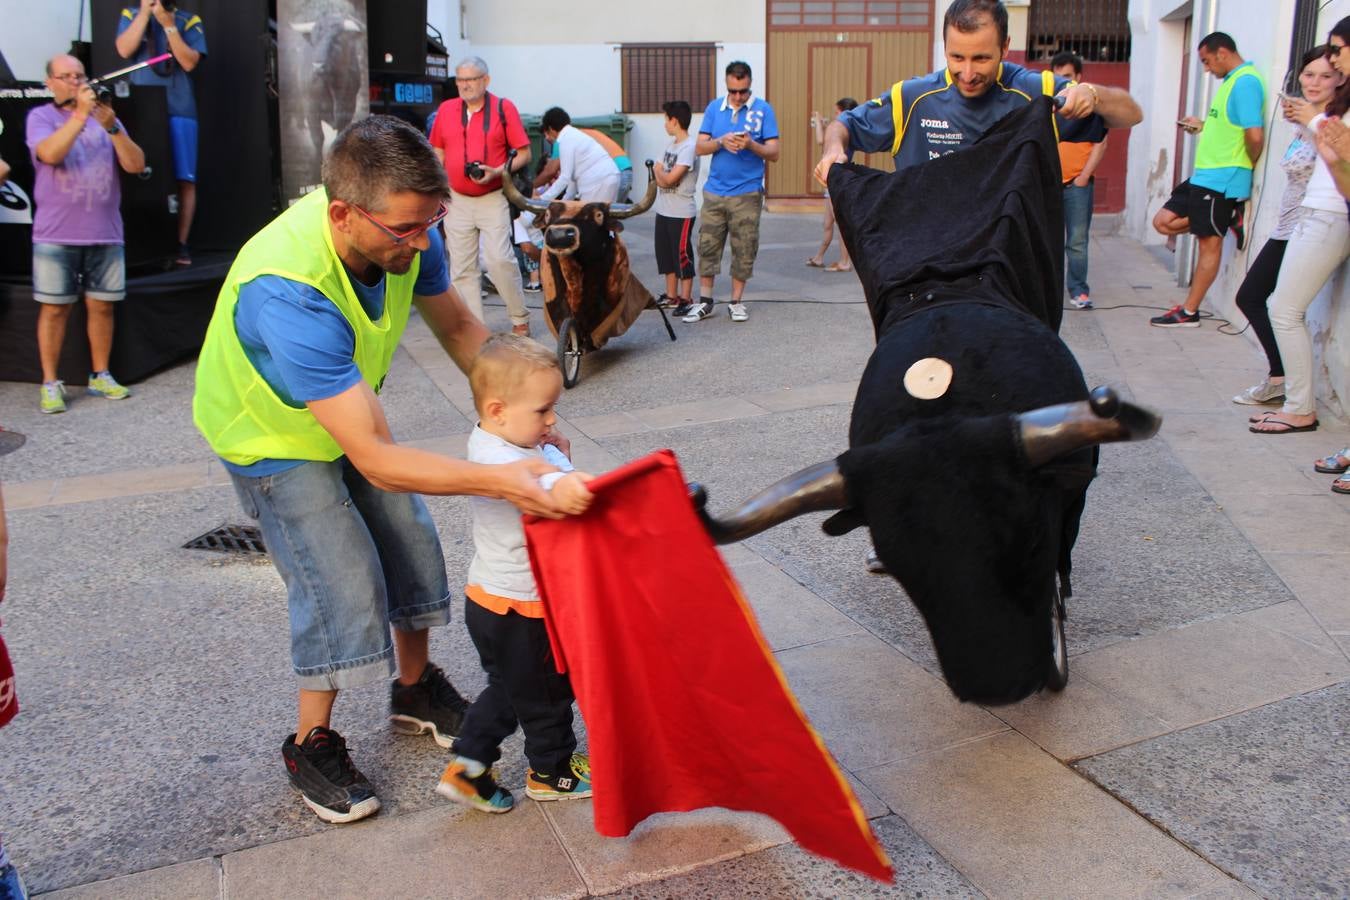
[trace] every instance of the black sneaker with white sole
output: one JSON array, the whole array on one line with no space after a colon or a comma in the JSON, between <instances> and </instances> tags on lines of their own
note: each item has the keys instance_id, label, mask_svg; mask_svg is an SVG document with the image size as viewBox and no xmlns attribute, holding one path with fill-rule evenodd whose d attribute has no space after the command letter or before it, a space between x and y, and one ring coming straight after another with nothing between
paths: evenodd
<instances>
[{"instance_id":1,"label":"black sneaker with white sole","mask_svg":"<svg viewBox=\"0 0 1350 900\"><path fill-rule=\"evenodd\" d=\"M299 791L306 805L323 821L335 824L354 822L374 814L380 809L381 804L373 788L363 774L353 765L347 752L345 738L328 728L314 727L301 744L296 744L296 734L289 735L281 749L291 785Z\"/></svg>"},{"instance_id":2,"label":"black sneaker with white sole","mask_svg":"<svg viewBox=\"0 0 1350 900\"><path fill-rule=\"evenodd\" d=\"M406 734L430 733L438 745L449 750L460 729L470 702L461 696L439 667L428 663L418 681L410 686L404 686L396 679L391 683L389 719L396 730Z\"/></svg>"}]
</instances>

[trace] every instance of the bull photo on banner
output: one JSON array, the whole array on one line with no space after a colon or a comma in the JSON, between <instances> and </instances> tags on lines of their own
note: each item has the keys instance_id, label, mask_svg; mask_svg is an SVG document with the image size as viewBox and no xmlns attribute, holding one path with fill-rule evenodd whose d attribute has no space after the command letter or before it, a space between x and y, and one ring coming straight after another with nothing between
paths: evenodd
<instances>
[{"instance_id":1,"label":"bull photo on banner","mask_svg":"<svg viewBox=\"0 0 1350 900\"><path fill-rule=\"evenodd\" d=\"M283 194L288 205L320 185L323 154L337 133L351 122L369 115L367 18L365 0L278 0L278 45L280 138Z\"/></svg>"}]
</instances>

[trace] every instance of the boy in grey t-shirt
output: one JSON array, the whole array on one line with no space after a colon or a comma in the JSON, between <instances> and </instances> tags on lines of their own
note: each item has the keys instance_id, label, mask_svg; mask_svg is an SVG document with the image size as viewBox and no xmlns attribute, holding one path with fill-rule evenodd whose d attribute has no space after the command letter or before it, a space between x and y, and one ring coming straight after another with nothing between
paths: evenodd
<instances>
[{"instance_id":1,"label":"boy in grey t-shirt","mask_svg":"<svg viewBox=\"0 0 1350 900\"><path fill-rule=\"evenodd\" d=\"M654 165L653 173L659 189L656 200L655 249L659 274L665 275L666 289L657 301L662 307L675 307L674 316L681 317L693 308L692 289L695 272L692 237L696 213L695 192L699 168L699 159L696 153L696 141L688 133L692 112L688 101L678 100L664 103L665 128L672 141L664 153L662 161Z\"/></svg>"}]
</instances>

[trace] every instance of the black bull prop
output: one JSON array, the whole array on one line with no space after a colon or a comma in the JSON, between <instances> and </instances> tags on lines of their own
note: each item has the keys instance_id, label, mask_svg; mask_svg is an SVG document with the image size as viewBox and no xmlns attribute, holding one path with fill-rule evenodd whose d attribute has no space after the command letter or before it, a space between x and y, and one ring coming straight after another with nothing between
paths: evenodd
<instances>
[{"instance_id":1,"label":"black bull prop","mask_svg":"<svg viewBox=\"0 0 1350 900\"><path fill-rule=\"evenodd\" d=\"M1157 433L1161 418L1100 388L1090 394L1075 358L1057 335L1061 314L1063 247L1062 187L1049 100L1041 99L1006 117L973 147L894 174L852 165L834 165L828 186L842 234L863 284L878 341L855 396L847 453L787 477L720 519L701 514L718 544L740 540L806 511L839 510L823 526L833 536L867 524L879 556L921 612L929 628L944 676L958 699L987 704L1011 703L1053 682L1051 613L1057 591L1068 597L1071 553L1101 443L1145 439ZM707 502L701 487L693 486L696 506Z\"/></svg>"}]
</instances>

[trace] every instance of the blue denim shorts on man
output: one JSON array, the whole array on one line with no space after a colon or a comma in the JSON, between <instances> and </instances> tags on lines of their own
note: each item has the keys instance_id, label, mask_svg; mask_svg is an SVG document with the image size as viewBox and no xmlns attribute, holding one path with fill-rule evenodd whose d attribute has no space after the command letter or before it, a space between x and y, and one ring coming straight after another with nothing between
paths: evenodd
<instances>
[{"instance_id":1,"label":"blue denim shorts on man","mask_svg":"<svg viewBox=\"0 0 1350 900\"><path fill-rule=\"evenodd\" d=\"M73 245L33 243L33 296L38 302L55 305L67 305L76 302L82 293L95 300L110 302L121 301L125 296L125 271L123 246L115 244Z\"/></svg>"},{"instance_id":2,"label":"blue denim shorts on man","mask_svg":"<svg viewBox=\"0 0 1350 900\"><path fill-rule=\"evenodd\" d=\"M272 475L254 478L230 473L245 513L258 521L268 551L287 588L293 665L301 689L321 691L352 688L394 674L390 625L407 632L450 622L450 600L444 560L437 532L421 496L383 491L372 486L344 457L333 462L308 462Z\"/></svg>"}]
</instances>

